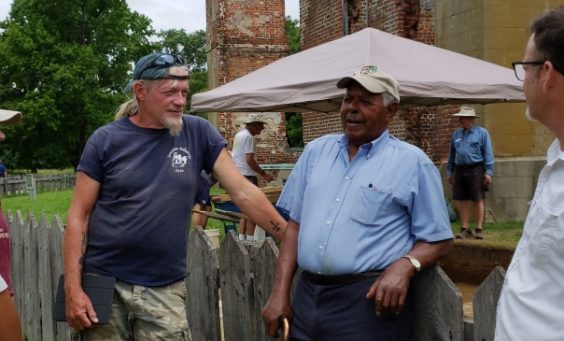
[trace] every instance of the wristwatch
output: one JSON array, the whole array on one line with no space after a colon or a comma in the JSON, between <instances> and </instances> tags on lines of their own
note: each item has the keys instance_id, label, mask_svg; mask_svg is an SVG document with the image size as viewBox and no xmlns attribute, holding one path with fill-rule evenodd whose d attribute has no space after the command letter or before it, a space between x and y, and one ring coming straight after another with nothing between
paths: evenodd
<instances>
[{"instance_id":1,"label":"wristwatch","mask_svg":"<svg viewBox=\"0 0 564 341\"><path fill-rule=\"evenodd\" d=\"M415 273L418 273L421 269L421 264L418 259L410 255L405 255L400 258L404 258L406 259L411 263L415 270Z\"/></svg>"}]
</instances>

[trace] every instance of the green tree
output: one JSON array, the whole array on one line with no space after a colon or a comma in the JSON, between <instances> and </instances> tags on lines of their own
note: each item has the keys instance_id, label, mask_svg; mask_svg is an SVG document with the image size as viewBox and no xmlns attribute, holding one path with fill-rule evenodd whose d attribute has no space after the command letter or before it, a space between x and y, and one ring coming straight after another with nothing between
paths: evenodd
<instances>
[{"instance_id":1,"label":"green tree","mask_svg":"<svg viewBox=\"0 0 564 341\"><path fill-rule=\"evenodd\" d=\"M0 107L21 110L25 116L22 122L7 131L8 138L1 148L12 167L25 168L35 171L39 168L60 168L76 166L88 136L99 126L112 120L116 108L125 98L122 92L133 62L141 55L151 52L155 48L148 38L155 33L148 18L130 10L124 0L14 0L10 16L6 21L0 22L0 61Z\"/></svg>"},{"instance_id":2,"label":"green tree","mask_svg":"<svg viewBox=\"0 0 564 341\"><path fill-rule=\"evenodd\" d=\"M303 147L304 145L302 129L303 128L302 119L302 113L286 113L286 133L288 142L290 147ZM289 41L289 54L293 54L298 52L301 50L300 45L300 28L298 19L293 19L288 15L285 20L285 33Z\"/></svg>"},{"instance_id":3,"label":"green tree","mask_svg":"<svg viewBox=\"0 0 564 341\"><path fill-rule=\"evenodd\" d=\"M298 52L301 50L300 45L300 31L299 20L293 19L289 16L286 16L285 21L285 33L289 40L289 54L293 54Z\"/></svg>"},{"instance_id":4,"label":"green tree","mask_svg":"<svg viewBox=\"0 0 564 341\"><path fill-rule=\"evenodd\" d=\"M159 32L158 36L161 40L158 42L159 48L162 52L172 54L178 54L183 55L191 70L191 74L190 87L188 97L188 101L186 107L190 108L191 103L190 101L193 94L206 91L208 79L206 57L206 34L204 30L199 30L192 33L188 33L184 30L171 29Z\"/></svg>"},{"instance_id":5,"label":"green tree","mask_svg":"<svg viewBox=\"0 0 564 341\"><path fill-rule=\"evenodd\" d=\"M287 112L285 118L286 116L286 132L288 143L290 147L304 147L303 135L302 128L303 127L302 120L302 113L293 113Z\"/></svg>"}]
</instances>

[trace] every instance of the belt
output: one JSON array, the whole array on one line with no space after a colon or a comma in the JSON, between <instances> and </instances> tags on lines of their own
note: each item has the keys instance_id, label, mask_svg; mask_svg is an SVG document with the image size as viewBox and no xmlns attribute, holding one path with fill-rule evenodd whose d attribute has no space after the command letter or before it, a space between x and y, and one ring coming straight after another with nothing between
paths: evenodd
<instances>
[{"instance_id":1,"label":"belt","mask_svg":"<svg viewBox=\"0 0 564 341\"><path fill-rule=\"evenodd\" d=\"M315 274L304 270L302 273L302 279L318 285L346 285L356 283L368 279L374 279L378 277L383 271L368 271L356 274L332 275L325 275Z\"/></svg>"},{"instance_id":2,"label":"belt","mask_svg":"<svg viewBox=\"0 0 564 341\"><path fill-rule=\"evenodd\" d=\"M479 166L483 166L483 163L473 163L475 164L458 165L454 166L457 168L463 169L467 169L474 168Z\"/></svg>"}]
</instances>

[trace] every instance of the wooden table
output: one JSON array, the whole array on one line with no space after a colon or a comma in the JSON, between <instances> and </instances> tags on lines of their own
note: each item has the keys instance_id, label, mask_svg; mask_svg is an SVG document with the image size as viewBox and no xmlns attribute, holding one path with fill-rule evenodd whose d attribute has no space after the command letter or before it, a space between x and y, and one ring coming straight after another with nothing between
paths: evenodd
<instances>
[{"instance_id":1,"label":"wooden table","mask_svg":"<svg viewBox=\"0 0 564 341\"><path fill-rule=\"evenodd\" d=\"M260 187L261 191L265 194L271 203L276 203L281 193L283 186L268 186L264 187ZM221 203L232 202L231 197L227 192L223 194L215 195L211 196L212 203Z\"/></svg>"}]
</instances>

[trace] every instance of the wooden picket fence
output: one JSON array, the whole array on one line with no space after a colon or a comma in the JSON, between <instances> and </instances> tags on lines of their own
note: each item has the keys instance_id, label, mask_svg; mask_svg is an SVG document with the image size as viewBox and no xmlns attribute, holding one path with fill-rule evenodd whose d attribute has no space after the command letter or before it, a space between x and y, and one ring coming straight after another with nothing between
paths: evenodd
<instances>
[{"instance_id":1,"label":"wooden picket fence","mask_svg":"<svg viewBox=\"0 0 564 341\"><path fill-rule=\"evenodd\" d=\"M218 248L201 228L191 229L188 248L188 274L186 281L188 288L187 313L193 341L207 341L274 340L265 335L260 312L269 295L278 254L278 249L274 241L268 237L265 241L240 242L232 232L225 236ZM38 223L31 213L25 222L19 211L14 216L7 214L10 227L12 252L11 256L13 280L16 292L16 299L27 340L70 340L70 329L63 323L53 321L52 310L58 278L62 271L62 241L63 225L57 216L51 224L43 215ZM505 273L502 267L495 268L477 290L473 297L474 321L465 321L463 317L463 304L461 292L438 265L425 270L416 276L413 283L416 311L415 339L424 341L451 340L470 341L494 340L495 311Z\"/></svg>"}]
</instances>

